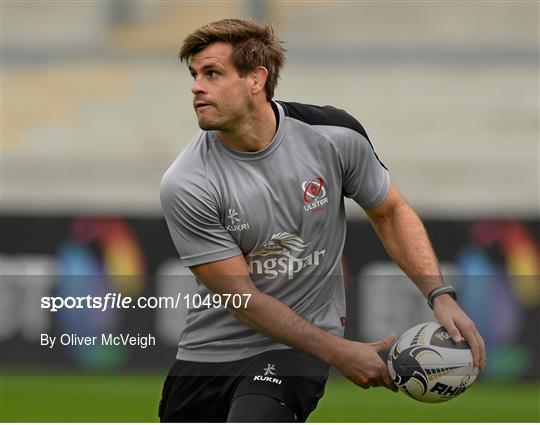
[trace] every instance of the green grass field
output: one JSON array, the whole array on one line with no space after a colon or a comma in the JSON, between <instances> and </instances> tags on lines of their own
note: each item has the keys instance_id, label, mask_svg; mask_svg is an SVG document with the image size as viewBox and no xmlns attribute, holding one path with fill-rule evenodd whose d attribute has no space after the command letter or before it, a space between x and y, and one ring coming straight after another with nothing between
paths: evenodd
<instances>
[{"instance_id":1,"label":"green grass field","mask_svg":"<svg viewBox=\"0 0 540 425\"><path fill-rule=\"evenodd\" d=\"M110 377L78 376L2 376L0 380L0 422L157 422L156 412L163 376L114 376ZM540 422L540 384L501 384L476 383L464 394L451 402L435 405L419 403L402 394L396 394L384 389L363 390L342 378L332 377L326 388L326 393L315 412L310 416L310 422L524 422Z\"/></svg>"}]
</instances>

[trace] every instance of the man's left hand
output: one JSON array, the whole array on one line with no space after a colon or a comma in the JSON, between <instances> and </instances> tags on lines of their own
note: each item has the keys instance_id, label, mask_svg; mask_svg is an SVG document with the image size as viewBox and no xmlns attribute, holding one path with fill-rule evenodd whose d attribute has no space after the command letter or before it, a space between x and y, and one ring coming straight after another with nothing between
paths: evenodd
<instances>
[{"instance_id":1,"label":"man's left hand","mask_svg":"<svg viewBox=\"0 0 540 425\"><path fill-rule=\"evenodd\" d=\"M434 299L434 312L438 322L446 329L454 341L458 342L464 339L469 343L472 352L474 365L482 370L486 364L486 356L484 340L479 333L474 323L466 314L451 296L445 294L439 296Z\"/></svg>"}]
</instances>

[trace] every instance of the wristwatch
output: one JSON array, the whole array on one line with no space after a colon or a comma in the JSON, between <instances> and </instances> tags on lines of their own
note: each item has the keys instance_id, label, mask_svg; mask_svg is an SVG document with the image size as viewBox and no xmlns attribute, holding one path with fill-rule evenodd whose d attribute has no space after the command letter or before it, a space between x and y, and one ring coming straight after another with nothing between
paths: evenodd
<instances>
[{"instance_id":1,"label":"wristwatch","mask_svg":"<svg viewBox=\"0 0 540 425\"><path fill-rule=\"evenodd\" d=\"M431 309L434 307L433 302L436 297L443 294L449 294L453 299L457 301L457 294L455 288L451 285L445 285L434 288L432 291L431 290L427 297L427 302Z\"/></svg>"}]
</instances>

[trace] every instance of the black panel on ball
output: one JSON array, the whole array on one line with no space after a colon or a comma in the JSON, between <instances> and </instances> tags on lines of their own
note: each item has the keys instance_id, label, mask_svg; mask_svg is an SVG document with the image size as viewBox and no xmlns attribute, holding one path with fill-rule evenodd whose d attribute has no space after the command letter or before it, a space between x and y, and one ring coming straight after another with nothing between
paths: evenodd
<instances>
[{"instance_id":1,"label":"black panel on ball","mask_svg":"<svg viewBox=\"0 0 540 425\"><path fill-rule=\"evenodd\" d=\"M446 348L457 349L465 349L463 350L470 349L469 344L464 340L457 343L452 340L452 339L445 329L442 326L436 330L433 334L431 338L430 344L434 346Z\"/></svg>"}]
</instances>

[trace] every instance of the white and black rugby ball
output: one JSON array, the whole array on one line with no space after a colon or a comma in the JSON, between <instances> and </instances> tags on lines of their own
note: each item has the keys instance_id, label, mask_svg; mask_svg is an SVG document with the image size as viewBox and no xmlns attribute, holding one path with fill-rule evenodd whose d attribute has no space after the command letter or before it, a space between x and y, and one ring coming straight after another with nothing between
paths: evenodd
<instances>
[{"instance_id":1,"label":"white and black rugby ball","mask_svg":"<svg viewBox=\"0 0 540 425\"><path fill-rule=\"evenodd\" d=\"M428 322L416 326L408 330L394 343L389 352L388 363L389 374L399 389L411 397L422 402L435 403L447 401L463 393L477 378L479 371L473 364L473 359L470 347L466 341L455 343L447 332L438 322Z\"/></svg>"}]
</instances>

